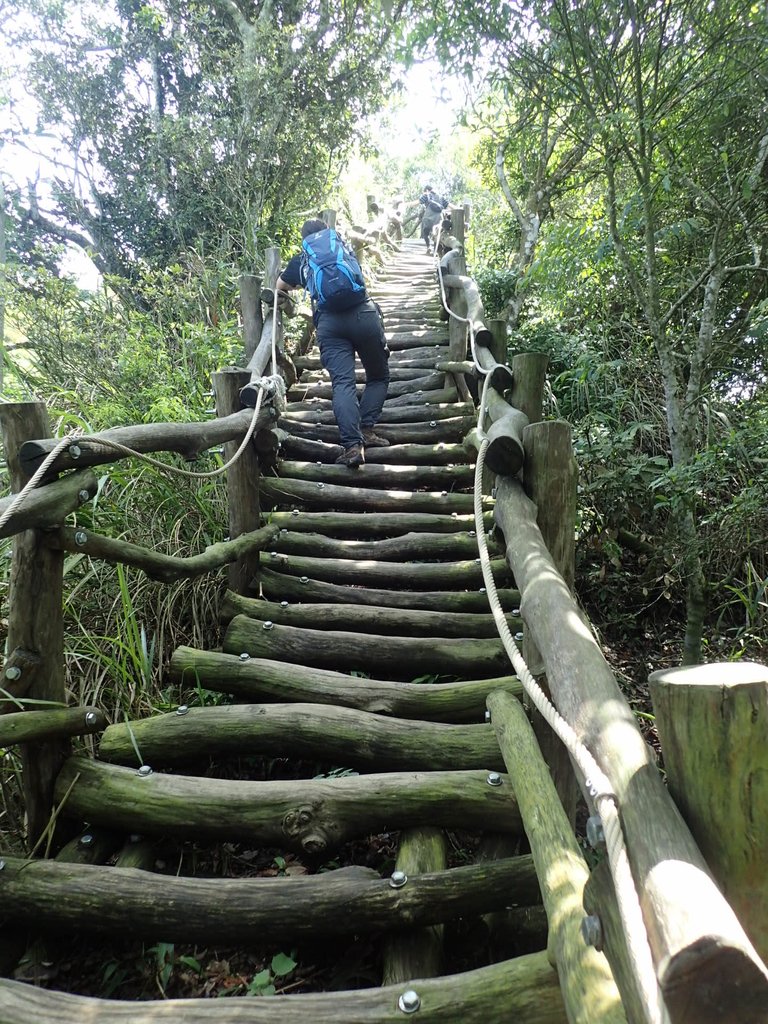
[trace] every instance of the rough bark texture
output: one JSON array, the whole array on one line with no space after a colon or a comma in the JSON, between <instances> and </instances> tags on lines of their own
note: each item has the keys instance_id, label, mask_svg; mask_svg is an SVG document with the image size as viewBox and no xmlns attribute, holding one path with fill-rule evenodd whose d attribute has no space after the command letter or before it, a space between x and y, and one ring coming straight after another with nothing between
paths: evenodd
<instances>
[{"instance_id":1,"label":"rough bark texture","mask_svg":"<svg viewBox=\"0 0 768 1024\"><path fill-rule=\"evenodd\" d=\"M486 1024L500 1014L530 1024L567 1024L555 971L542 952L461 974L431 980L420 979L411 984L420 999L419 1024ZM223 1011L219 1001L205 999L163 1000L140 1003L97 999L50 992L17 982L0 980L0 1011L4 1024L79 1024L92 1020L104 1024L220 1024ZM402 1024L404 1014L397 1003L404 990L402 985L378 989L257 999L228 999L225 1011L228 1024Z\"/></svg>"}]
</instances>

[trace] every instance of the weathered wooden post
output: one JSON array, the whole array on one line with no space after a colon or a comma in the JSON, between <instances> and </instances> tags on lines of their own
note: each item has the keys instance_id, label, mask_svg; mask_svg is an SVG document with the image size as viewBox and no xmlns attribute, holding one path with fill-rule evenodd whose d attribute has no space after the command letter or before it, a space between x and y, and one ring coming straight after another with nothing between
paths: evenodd
<instances>
[{"instance_id":1,"label":"weathered wooden post","mask_svg":"<svg viewBox=\"0 0 768 1024\"><path fill-rule=\"evenodd\" d=\"M453 316L449 316L449 340L448 359L452 361L461 361L465 359L467 354L467 323ZM459 208L452 208L453 235L461 245L461 253L456 253L452 259L451 270L451 275L466 275L466 260L463 254L465 239L464 219L463 210ZM450 309L459 315L464 316L466 312L466 304L463 297L463 290L459 288L446 288L446 300Z\"/></svg>"},{"instance_id":2,"label":"weathered wooden post","mask_svg":"<svg viewBox=\"0 0 768 1024\"><path fill-rule=\"evenodd\" d=\"M491 342L488 347L493 357L497 363L507 364L508 354L507 321L502 319L492 319L488 321L488 326L491 333Z\"/></svg>"},{"instance_id":3,"label":"weathered wooden post","mask_svg":"<svg viewBox=\"0 0 768 1024\"><path fill-rule=\"evenodd\" d=\"M250 274L242 274L239 279L240 301L246 362L250 361L258 345L263 327L263 317L261 307L261 292L262 282L260 277Z\"/></svg>"},{"instance_id":4,"label":"weathered wooden post","mask_svg":"<svg viewBox=\"0 0 768 1024\"><path fill-rule=\"evenodd\" d=\"M724 894L764 962L768 959L768 669L757 663L717 663L655 671L648 678L661 743L669 789Z\"/></svg>"},{"instance_id":5,"label":"weathered wooden post","mask_svg":"<svg viewBox=\"0 0 768 1024\"><path fill-rule=\"evenodd\" d=\"M37 531L27 530L14 537L8 613L8 656L1 685L5 695L37 702L34 706L43 707L48 702L58 706L66 703L63 645L63 571L64 553L44 546ZM64 759L69 751L69 740L64 737L55 737L44 742L26 743L21 748L24 796L27 820L27 841L31 851L49 824L54 801L54 784ZM43 402L0 403L0 424L13 493L20 491L27 481L17 457L21 444L31 438L50 437L50 429L46 408ZM0 713L19 710L19 705L10 699L0 702Z\"/></svg>"},{"instance_id":6,"label":"weathered wooden post","mask_svg":"<svg viewBox=\"0 0 768 1024\"><path fill-rule=\"evenodd\" d=\"M539 422L542 418L543 397L546 381L546 371L549 357L543 353L528 352L514 355L511 363L514 379L510 399L511 404L525 413L531 423Z\"/></svg>"},{"instance_id":7,"label":"weathered wooden post","mask_svg":"<svg viewBox=\"0 0 768 1024\"><path fill-rule=\"evenodd\" d=\"M442 973L443 953L443 927L439 924L392 934L386 939L384 947L382 985L402 983L413 978L437 977ZM409 876L445 870L447 863L447 846L444 832L440 829L426 827L418 829L404 830L401 834L395 870L389 883L394 887L406 885Z\"/></svg>"},{"instance_id":8,"label":"weathered wooden post","mask_svg":"<svg viewBox=\"0 0 768 1024\"><path fill-rule=\"evenodd\" d=\"M573 591L575 570L575 529L577 509L577 468L573 454L570 424L564 421L541 421L532 423L523 430L523 443L525 451L524 488L537 507L537 524L555 565L569 589ZM567 750L538 712L532 708L532 724L566 813L573 825L580 791ZM544 665L539 651L529 632L525 630L523 642L523 657L537 681L548 694ZM541 405L541 398L530 384L530 379L524 379L523 386L518 389L518 395L534 414ZM540 360L534 364L537 380Z\"/></svg>"},{"instance_id":9,"label":"weathered wooden post","mask_svg":"<svg viewBox=\"0 0 768 1024\"><path fill-rule=\"evenodd\" d=\"M232 539L260 527L259 479L260 475L257 453L253 444L249 444L238 459L227 471L227 491L229 526L229 534ZM231 368L212 374L212 382L216 403L217 415L222 418L241 409L240 391L251 379L250 371ZM252 582L258 578L259 562L259 552L254 551L240 558L228 567L228 587L239 594L250 594ZM224 444L224 462L232 458L240 446L240 441L235 440Z\"/></svg>"}]
</instances>

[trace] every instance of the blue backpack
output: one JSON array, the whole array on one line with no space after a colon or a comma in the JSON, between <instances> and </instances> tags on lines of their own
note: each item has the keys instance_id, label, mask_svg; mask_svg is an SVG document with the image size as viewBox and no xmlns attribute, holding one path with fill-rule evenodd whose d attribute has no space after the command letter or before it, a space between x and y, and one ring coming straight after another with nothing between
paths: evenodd
<instances>
[{"instance_id":1,"label":"blue backpack","mask_svg":"<svg viewBox=\"0 0 768 1024\"><path fill-rule=\"evenodd\" d=\"M365 301L367 296L360 266L354 254L334 229L326 229L307 236L302 243L302 276L305 286L317 308L332 311L342 311Z\"/></svg>"}]
</instances>

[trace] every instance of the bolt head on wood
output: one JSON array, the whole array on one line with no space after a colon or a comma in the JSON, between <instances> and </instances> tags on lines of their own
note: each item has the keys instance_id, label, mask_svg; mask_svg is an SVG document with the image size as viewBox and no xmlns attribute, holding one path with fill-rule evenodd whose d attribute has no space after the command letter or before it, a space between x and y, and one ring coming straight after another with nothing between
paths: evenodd
<instances>
[{"instance_id":1,"label":"bolt head on wood","mask_svg":"<svg viewBox=\"0 0 768 1024\"><path fill-rule=\"evenodd\" d=\"M396 870L390 875L390 887L395 888L401 888L407 883L408 877L406 873L402 871Z\"/></svg>"},{"instance_id":2,"label":"bolt head on wood","mask_svg":"<svg viewBox=\"0 0 768 1024\"><path fill-rule=\"evenodd\" d=\"M408 990L401 994L398 1000L398 1007L403 1013L410 1014L417 1012L421 1004L420 998L414 990Z\"/></svg>"}]
</instances>

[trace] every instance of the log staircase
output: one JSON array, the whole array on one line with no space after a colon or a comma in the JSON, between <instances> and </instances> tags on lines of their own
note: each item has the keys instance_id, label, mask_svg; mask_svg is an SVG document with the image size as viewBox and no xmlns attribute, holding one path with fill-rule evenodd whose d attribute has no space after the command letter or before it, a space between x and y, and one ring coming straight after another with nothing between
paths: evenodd
<instances>
[{"instance_id":1,"label":"log staircase","mask_svg":"<svg viewBox=\"0 0 768 1024\"><path fill-rule=\"evenodd\" d=\"M339 450L328 382L315 350L295 361L299 374L277 426L280 449L258 483L264 523L273 529L269 549L261 552L258 588L251 597L228 592L222 605L223 639L220 651L176 650L171 674L189 703L139 721L114 723L102 734L96 758L69 758L55 785L61 814L88 826L55 860L3 861L3 911L11 921L22 911L58 931L129 932L142 941L280 949L320 940L342 957L358 938L378 941L379 986L261 998L130 1001L70 995L12 982L0 982L0 1024L156 1024L238 1021L290 1024L419 1021L466 1024L644 1021L641 1003L619 995L605 957L578 935L562 940L564 918L580 923L584 911L570 899L589 874L555 791L516 698L522 693L499 637L483 586L473 509L474 452L461 441L478 421L475 405L436 364L448 351L448 328L441 316L433 261L418 242L406 240L382 272L373 291L387 323L392 384L377 431L391 447L369 449L359 470L333 465ZM521 640L520 598L493 517L493 498L484 497L482 507L495 581L507 622ZM177 843L185 867L190 853L225 845L240 868L216 874L203 853L204 872L155 870L159 838ZM251 877L240 855L256 847L290 852L309 873L271 878ZM535 825L558 855L545 873L527 843L523 823ZM446 940L461 921L473 936L473 956L458 966ZM365 857L376 842L397 844L389 874L370 867ZM341 850L345 866L331 869Z\"/></svg>"}]
</instances>

